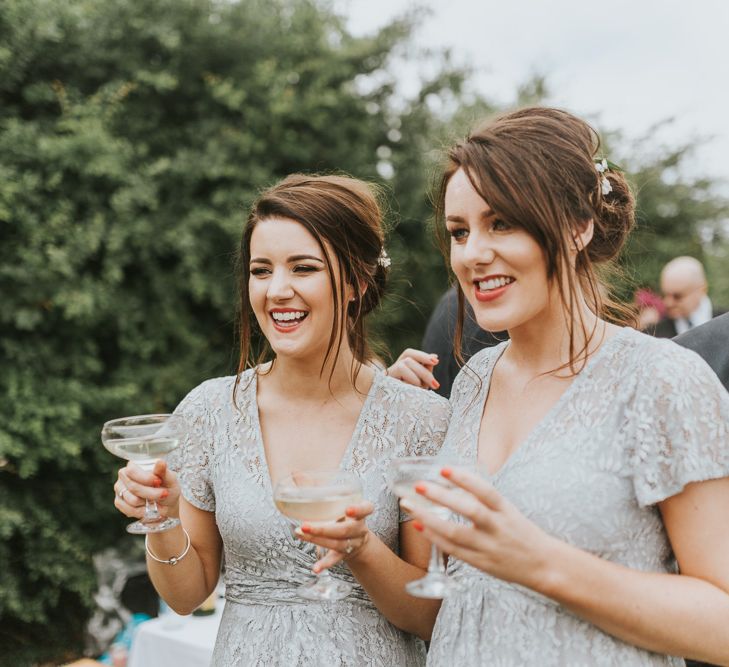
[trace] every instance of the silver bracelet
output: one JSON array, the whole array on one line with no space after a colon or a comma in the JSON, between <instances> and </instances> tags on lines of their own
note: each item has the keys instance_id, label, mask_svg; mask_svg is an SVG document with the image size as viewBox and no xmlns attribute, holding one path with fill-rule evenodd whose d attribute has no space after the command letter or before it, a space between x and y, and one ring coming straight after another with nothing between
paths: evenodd
<instances>
[{"instance_id":1,"label":"silver bracelet","mask_svg":"<svg viewBox=\"0 0 729 667\"><path fill-rule=\"evenodd\" d=\"M155 561L164 564L174 566L188 554L191 544L191 540L188 532L182 526L182 529L186 537L186 545L182 553L178 556L174 557L174 556L167 560L158 558L150 549L148 545L148 539L149 535L145 535L145 549L148 555Z\"/></svg>"}]
</instances>

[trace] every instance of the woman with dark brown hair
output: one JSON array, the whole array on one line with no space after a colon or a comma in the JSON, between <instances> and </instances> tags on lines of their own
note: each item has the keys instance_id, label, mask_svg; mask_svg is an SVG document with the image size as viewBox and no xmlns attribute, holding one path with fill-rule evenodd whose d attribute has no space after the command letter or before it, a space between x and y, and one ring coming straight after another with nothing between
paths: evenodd
<instances>
[{"instance_id":1,"label":"woman with dark brown hair","mask_svg":"<svg viewBox=\"0 0 729 667\"><path fill-rule=\"evenodd\" d=\"M457 376L451 397L453 415L441 455L467 463L480 462L488 472L488 480L452 467L441 471L456 489L423 482L415 490L456 513L457 521L445 521L414 506L415 526L451 556L448 570L462 581L462 592L444 599L433 633L427 664L435 666L683 665L682 656L729 665L729 397L704 361L691 351L619 325L619 312L596 277L595 268L617 256L634 221L634 201L623 174L600 156L598 135L583 121L559 109L527 108L500 116L451 149L440 192L439 212L450 240L450 265L458 281L461 312L467 298L482 329L508 331L510 340L476 354Z\"/></svg>"},{"instance_id":2,"label":"woman with dark brown hair","mask_svg":"<svg viewBox=\"0 0 729 667\"><path fill-rule=\"evenodd\" d=\"M396 457L437 454L446 431L450 408L444 399L391 379L373 367L364 328L366 315L377 306L385 288L387 263L380 208L369 185L346 176L291 176L262 194L251 210L240 247L240 362L237 376L209 380L192 391L176 409L190 423L189 435L169 463L158 462L152 474L130 464L118 473L116 506L127 516L141 516L145 498L158 500L162 515L180 517L183 526L148 536L148 570L158 592L175 611L189 613L204 601L215 586L224 554L226 603L213 658L216 666L423 665L424 645L414 635L429 636L438 603L407 597L403 586L427 570L429 545L399 514L398 502L386 485L388 465ZM274 504L273 488L292 472L312 469L342 471L358 475L367 501L351 505L340 522L298 528L296 538ZM354 587L349 597L335 601L308 603L297 597L296 587L311 576L312 569L331 568L331 577ZM255 361L251 344L256 334L265 345ZM313 542L331 549L318 561Z\"/></svg>"}]
</instances>

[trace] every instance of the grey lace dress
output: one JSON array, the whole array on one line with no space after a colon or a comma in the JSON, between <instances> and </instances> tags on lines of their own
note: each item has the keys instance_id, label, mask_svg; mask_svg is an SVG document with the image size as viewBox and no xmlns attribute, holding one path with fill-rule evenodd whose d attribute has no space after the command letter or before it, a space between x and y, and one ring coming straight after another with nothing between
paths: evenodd
<instances>
[{"instance_id":1,"label":"grey lace dress","mask_svg":"<svg viewBox=\"0 0 729 667\"><path fill-rule=\"evenodd\" d=\"M238 409L232 403L234 376L210 380L193 389L177 408L191 424L188 438L169 460L172 468L178 471L184 497L197 508L214 513L224 547L226 602L212 661L214 667L339 666L417 666L426 663L422 641L393 627L378 611L343 563L330 570L333 576L355 584L355 590L347 599L333 603L310 602L297 598L295 588L310 578L316 548L293 537L287 522L274 506L269 472L264 454L256 400L257 376L252 369L243 374L236 398ZM369 528L397 553L400 514L397 500L386 487L388 463L395 457L437 454L445 436L450 410L448 402L437 395L402 383L377 372L340 466L360 475L366 499L374 503L375 511L368 519Z\"/></svg>"},{"instance_id":2,"label":"grey lace dress","mask_svg":"<svg viewBox=\"0 0 729 667\"><path fill-rule=\"evenodd\" d=\"M548 533L605 559L642 571L676 573L675 560L656 503L680 492L687 483L729 476L729 396L701 357L667 340L659 340L626 328L602 345L557 403L491 480L498 491ZM449 564L449 573L466 581L464 592L444 600L435 627L428 658L429 667L615 666L628 667L684 664L683 659L648 652L614 638L545 597L523 587L497 579L453 558ZM478 431L494 365L509 342L476 354L468 364L480 378L480 385L462 370L453 387L451 426L442 449L443 455L467 461L476 460Z\"/></svg>"}]
</instances>

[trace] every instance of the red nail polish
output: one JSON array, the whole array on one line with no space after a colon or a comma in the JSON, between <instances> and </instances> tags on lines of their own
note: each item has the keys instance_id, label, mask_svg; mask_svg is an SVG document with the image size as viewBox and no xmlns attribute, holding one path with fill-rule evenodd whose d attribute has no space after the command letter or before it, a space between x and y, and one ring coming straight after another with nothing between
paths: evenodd
<instances>
[{"instance_id":1,"label":"red nail polish","mask_svg":"<svg viewBox=\"0 0 729 667\"><path fill-rule=\"evenodd\" d=\"M350 517L354 517L356 516L356 512L354 508L347 508L345 512L346 516Z\"/></svg>"},{"instance_id":2,"label":"red nail polish","mask_svg":"<svg viewBox=\"0 0 729 667\"><path fill-rule=\"evenodd\" d=\"M305 523L301 525L301 531L306 534L310 534L311 532L311 527L309 524Z\"/></svg>"},{"instance_id":3,"label":"red nail polish","mask_svg":"<svg viewBox=\"0 0 729 667\"><path fill-rule=\"evenodd\" d=\"M420 532L421 532L425 529L424 528L423 524L416 520L413 520L413 528Z\"/></svg>"},{"instance_id":4,"label":"red nail polish","mask_svg":"<svg viewBox=\"0 0 729 667\"><path fill-rule=\"evenodd\" d=\"M166 489L163 489L161 492L160 497L163 499L168 497L169 493L170 492Z\"/></svg>"},{"instance_id":5,"label":"red nail polish","mask_svg":"<svg viewBox=\"0 0 729 667\"><path fill-rule=\"evenodd\" d=\"M162 481L159 477L155 477L152 483L155 488L161 487Z\"/></svg>"},{"instance_id":6,"label":"red nail polish","mask_svg":"<svg viewBox=\"0 0 729 667\"><path fill-rule=\"evenodd\" d=\"M453 472L451 468L449 467L445 467L441 469L441 475L446 478L450 478L452 476Z\"/></svg>"},{"instance_id":7,"label":"red nail polish","mask_svg":"<svg viewBox=\"0 0 729 667\"><path fill-rule=\"evenodd\" d=\"M440 383L436 380L434 379L431 386L432 386L433 389L437 389L440 387Z\"/></svg>"},{"instance_id":8,"label":"red nail polish","mask_svg":"<svg viewBox=\"0 0 729 667\"><path fill-rule=\"evenodd\" d=\"M415 491L420 494L424 494L426 492L426 488L424 484L420 483L419 483L414 486Z\"/></svg>"}]
</instances>

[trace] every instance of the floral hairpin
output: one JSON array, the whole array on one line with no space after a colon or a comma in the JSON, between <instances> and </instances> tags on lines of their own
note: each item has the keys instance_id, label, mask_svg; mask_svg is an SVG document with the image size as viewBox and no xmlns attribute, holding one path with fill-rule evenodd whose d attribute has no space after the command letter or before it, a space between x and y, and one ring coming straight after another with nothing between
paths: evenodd
<instances>
[{"instance_id":1,"label":"floral hairpin","mask_svg":"<svg viewBox=\"0 0 729 667\"><path fill-rule=\"evenodd\" d=\"M610 168L607 158L602 158L602 160L596 162L595 167L597 171L601 174L601 191L603 196L605 196L611 192L612 192L612 186L609 180L605 174Z\"/></svg>"},{"instance_id":2,"label":"floral hairpin","mask_svg":"<svg viewBox=\"0 0 729 667\"><path fill-rule=\"evenodd\" d=\"M386 251L383 247L379 256L376 263L386 269L390 267L391 264L391 260Z\"/></svg>"}]
</instances>

